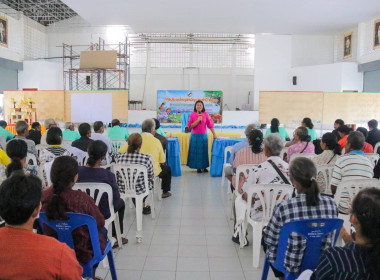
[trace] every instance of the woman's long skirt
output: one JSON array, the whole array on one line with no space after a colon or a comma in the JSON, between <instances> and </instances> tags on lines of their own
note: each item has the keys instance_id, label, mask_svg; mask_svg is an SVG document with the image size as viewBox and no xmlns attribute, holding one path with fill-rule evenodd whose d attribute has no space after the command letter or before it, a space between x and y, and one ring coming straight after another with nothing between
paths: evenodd
<instances>
[{"instance_id":1,"label":"woman's long skirt","mask_svg":"<svg viewBox=\"0 0 380 280\"><path fill-rule=\"evenodd\" d=\"M187 164L190 168L197 169L203 169L209 167L208 146L208 140L207 133L203 134L201 134L191 133L190 140L188 155Z\"/></svg>"}]
</instances>

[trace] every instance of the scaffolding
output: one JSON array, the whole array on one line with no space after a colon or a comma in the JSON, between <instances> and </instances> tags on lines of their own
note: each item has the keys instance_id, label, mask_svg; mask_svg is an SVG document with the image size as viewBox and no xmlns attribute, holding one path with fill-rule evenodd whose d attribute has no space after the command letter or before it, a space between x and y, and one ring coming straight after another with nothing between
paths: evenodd
<instances>
[{"instance_id":1,"label":"scaffolding","mask_svg":"<svg viewBox=\"0 0 380 280\"><path fill-rule=\"evenodd\" d=\"M128 37L126 37L125 43L113 44L105 44L105 41L101 38L99 38L99 43L88 45L71 45L63 44L63 77L65 90L75 90L79 91L90 90L129 90L130 86L130 49L128 43ZM117 50L117 64L116 69L80 69L80 51L94 51L97 50Z\"/></svg>"}]
</instances>

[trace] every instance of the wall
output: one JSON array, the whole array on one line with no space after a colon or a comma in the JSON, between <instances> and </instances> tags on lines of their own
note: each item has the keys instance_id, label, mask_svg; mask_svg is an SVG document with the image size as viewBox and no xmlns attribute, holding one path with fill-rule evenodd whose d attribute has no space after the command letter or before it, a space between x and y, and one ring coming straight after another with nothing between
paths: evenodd
<instances>
[{"instance_id":1,"label":"wall","mask_svg":"<svg viewBox=\"0 0 380 280\"><path fill-rule=\"evenodd\" d=\"M376 70L374 71L369 71L364 73L364 91L367 92L380 92L380 70Z\"/></svg>"},{"instance_id":2,"label":"wall","mask_svg":"<svg viewBox=\"0 0 380 280\"><path fill-rule=\"evenodd\" d=\"M23 61L23 70L18 72L18 76L19 80L18 89L21 90L24 88L36 88L39 90L63 90L63 70L62 63L53 62L47 61L33 60L35 61Z\"/></svg>"},{"instance_id":3,"label":"wall","mask_svg":"<svg viewBox=\"0 0 380 280\"><path fill-rule=\"evenodd\" d=\"M0 58L0 93L2 94L4 90L17 90L18 82L18 70L22 69L22 63Z\"/></svg>"}]
</instances>

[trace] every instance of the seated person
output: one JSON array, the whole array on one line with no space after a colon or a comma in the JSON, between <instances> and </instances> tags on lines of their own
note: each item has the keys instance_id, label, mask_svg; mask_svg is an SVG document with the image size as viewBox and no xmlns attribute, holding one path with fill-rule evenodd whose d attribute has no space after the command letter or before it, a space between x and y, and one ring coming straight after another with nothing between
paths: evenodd
<instances>
[{"instance_id":1,"label":"seated person","mask_svg":"<svg viewBox=\"0 0 380 280\"><path fill-rule=\"evenodd\" d=\"M26 138L31 140L34 141L35 145L39 145L41 141L41 126L39 122L33 122L31 126L31 130L29 130L29 134Z\"/></svg>"},{"instance_id":2,"label":"seated person","mask_svg":"<svg viewBox=\"0 0 380 280\"><path fill-rule=\"evenodd\" d=\"M137 133L132 133L128 139L128 148L126 153L122 153L117 155L116 162L118 164L139 164L145 166L147 170L149 189L150 191L153 190L154 184L153 186L154 174L153 163L152 156L148 154L140 153L140 148L141 150L143 140L141 135ZM142 174L140 174L136 184L136 194L138 195L146 192L146 188ZM117 183L120 190L125 190L124 182L123 181L119 174L117 174ZM151 212L150 206L145 206L145 201L147 197L144 197L143 202L143 214L150 214Z\"/></svg>"},{"instance_id":3,"label":"seated person","mask_svg":"<svg viewBox=\"0 0 380 280\"><path fill-rule=\"evenodd\" d=\"M337 130L340 137L340 140L338 142L341 146L342 150L345 149L346 141L347 138L349 133L353 130L352 129L345 125L340 125Z\"/></svg>"},{"instance_id":4,"label":"seated person","mask_svg":"<svg viewBox=\"0 0 380 280\"><path fill-rule=\"evenodd\" d=\"M111 140L118 140L127 141L129 136L129 135L128 131L126 127L121 127L121 124L119 120L117 119L113 119L111 123L111 128L108 128L107 131L108 138Z\"/></svg>"},{"instance_id":5,"label":"seated person","mask_svg":"<svg viewBox=\"0 0 380 280\"><path fill-rule=\"evenodd\" d=\"M41 182L36 176L26 176L23 174L15 174L3 182L0 187L0 216L6 221L6 226L0 229L0 279L7 279L76 279L80 280L83 269L78 262L72 249L64 243L62 243L53 238L35 233L33 231L33 225L36 218L38 218L41 207Z\"/></svg>"},{"instance_id":6,"label":"seated person","mask_svg":"<svg viewBox=\"0 0 380 280\"><path fill-rule=\"evenodd\" d=\"M23 173L35 175L39 174L38 173L37 166L31 165L26 162L27 152L27 145L25 141L18 139L14 139L8 143L6 150L7 157L11 160L6 169L5 172L6 177L10 177L13 173L19 170Z\"/></svg>"},{"instance_id":7,"label":"seated person","mask_svg":"<svg viewBox=\"0 0 380 280\"><path fill-rule=\"evenodd\" d=\"M380 221L380 190L376 188L367 188L360 191L353 200L350 220L355 230L355 235L354 242L348 243L343 247L333 247L325 250L319 260L319 264L310 279L312 280L325 279L377 279L380 274L380 267L378 263L380 256L380 233L379 229Z\"/></svg>"},{"instance_id":8,"label":"seated person","mask_svg":"<svg viewBox=\"0 0 380 280\"><path fill-rule=\"evenodd\" d=\"M50 118L46 119L45 118L44 125L46 130L44 134L42 134L41 139L41 140L40 144L45 145L47 145L46 139L47 137L47 133L49 129L53 127L57 127L57 125L54 119Z\"/></svg>"},{"instance_id":9,"label":"seated person","mask_svg":"<svg viewBox=\"0 0 380 280\"><path fill-rule=\"evenodd\" d=\"M374 150L372 145L367 142L364 142L364 144L362 150L365 153L374 153ZM368 136L368 130L366 128L362 127L358 127L356 131L359 131L364 135L365 139L366 140Z\"/></svg>"},{"instance_id":10,"label":"seated person","mask_svg":"<svg viewBox=\"0 0 380 280\"><path fill-rule=\"evenodd\" d=\"M25 141L27 145L28 149L28 153L33 154L36 158L38 157L37 152L34 141L30 140L25 137L27 137L29 133L28 128L29 127L27 123L24 121L18 121L15 125L16 133L17 131L17 136L16 136L11 140L8 143L14 139L17 139Z\"/></svg>"},{"instance_id":11,"label":"seated person","mask_svg":"<svg viewBox=\"0 0 380 280\"><path fill-rule=\"evenodd\" d=\"M289 141L290 139L286 130L284 127L280 127L280 122L277 118L273 118L271 121L271 125L269 129L266 130L265 137L269 134L274 133L278 134L282 137L284 141Z\"/></svg>"},{"instance_id":12,"label":"seated person","mask_svg":"<svg viewBox=\"0 0 380 280\"><path fill-rule=\"evenodd\" d=\"M368 121L368 125L369 131L368 135L367 142L373 146L373 149L377 143L380 142L380 130L376 127L378 127L378 123L375 119L371 119L373 120ZM378 151L375 151L375 153L378 153Z\"/></svg>"},{"instance_id":13,"label":"seated person","mask_svg":"<svg viewBox=\"0 0 380 280\"><path fill-rule=\"evenodd\" d=\"M78 172L78 183L86 182L102 183L106 183L112 187L114 211L118 213L120 225L121 232L123 232L123 225L125 206L124 200L120 198L120 195L114 174L108 170L102 168L101 165L102 161L107 155L107 147L105 143L99 140L96 140L91 143L88 149L88 153L89 157L87 162L85 166L80 166ZM100 211L103 215L105 219L110 218L110 209L108 203L108 199L107 195L103 195L98 206ZM112 223L113 231L113 236L117 236L113 225ZM125 238L121 238L123 239L123 244L125 244L129 241ZM117 240L113 247L117 247L118 245Z\"/></svg>"},{"instance_id":14,"label":"seated person","mask_svg":"<svg viewBox=\"0 0 380 280\"><path fill-rule=\"evenodd\" d=\"M81 123L79 126L78 130L79 130L80 137L79 139L72 142L72 146L81 150L85 152L87 152L87 150L91 142L94 140L90 139L91 135L91 126L87 123Z\"/></svg>"},{"instance_id":15,"label":"seated person","mask_svg":"<svg viewBox=\"0 0 380 280\"><path fill-rule=\"evenodd\" d=\"M314 126L310 118L304 118L301 123L301 126L306 128L311 139L311 141L318 139L316 131L313 128Z\"/></svg>"},{"instance_id":16,"label":"seated person","mask_svg":"<svg viewBox=\"0 0 380 280\"><path fill-rule=\"evenodd\" d=\"M266 157L262 147L263 139L263 135L260 130L254 129L249 132L248 139L249 146L241 149L237 152L233 164L233 172L235 173L238 166L245 164L259 164L265 161ZM235 186L236 180L236 175L231 176L227 176L228 180L231 181L234 190L237 187Z\"/></svg>"},{"instance_id":17,"label":"seated person","mask_svg":"<svg viewBox=\"0 0 380 280\"><path fill-rule=\"evenodd\" d=\"M101 251L104 251L107 238L107 232L104 227L105 221L102 214L92 198L84 192L72 189L76 182L78 177L78 164L72 157L62 156L55 159L51 169L51 174L52 186L43 191L41 200L42 206L42 210L46 215L49 220L61 220L66 218L65 212L83 213L91 216L95 218L99 234L99 239ZM86 263L93 257L91 242L88 230L85 226L73 230L73 237L76 256L80 263ZM51 236L55 236L56 232L46 227L45 234Z\"/></svg>"},{"instance_id":18,"label":"seated person","mask_svg":"<svg viewBox=\"0 0 380 280\"><path fill-rule=\"evenodd\" d=\"M142 124L142 145L140 151L141 153L145 153L151 155L153 159L154 175L160 177L162 180L162 189L163 191L162 198L166 198L171 196L170 190L171 188L171 167L163 163L167 162L166 161L162 146L160 141L153 136L155 132L155 122L151 119L146 119ZM120 148L119 153L126 153L128 149L128 142Z\"/></svg>"},{"instance_id":19,"label":"seated person","mask_svg":"<svg viewBox=\"0 0 380 280\"><path fill-rule=\"evenodd\" d=\"M107 150L110 155L112 153L111 146L109 138L104 135L104 125L102 121L95 121L93 125L94 133L92 133L90 138L95 141L96 140L100 140L104 142L107 146Z\"/></svg>"},{"instance_id":20,"label":"seated person","mask_svg":"<svg viewBox=\"0 0 380 280\"><path fill-rule=\"evenodd\" d=\"M343 120L341 119L336 119L334 123L334 130L332 132L337 138L338 142L341 138L339 134L337 128L338 130L339 126L341 126L345 124Z\"/></svg>"},{"instance_id":21,"label":"seated person","mask_svg":"<svg viewBox=\"0 0 380 280\"><path fill-rule=\"evenodd\" d=\"M305 153L310 153L314 154L315 148L313 143L311 143L311 139L309 135L308 134L308 130L304 127L298 127L294 132L293 136L293 140L291 146L289 146L287 156L287 162L289 162L291 158L294 154Z\"/></svg>"},{"instance_id":22,"label":"seated person","mask_svg":"<svg viewBox=\"0 0 380 280\"><path fill-rule=\"evenodd\" d=\"M373 178L373 169L374 167L372 163L369 159L365 157L363 152L361 151L363 147L365 139L363 134L360 131L350 132L347 138L345 146L346 151L345 155L340 157L336 162L333 170L331 182L330 181L332 193L335 194L340 182L345 180ZM348 199L349 195L346 191L342 193L341 199L339 205L339 212L346 214L349 214L348 207Z\"/></svg>"},{"instance_id":23,"label":"seated person","mask_svg":"<svg viewBox=\"0 0 380 280\"><path fill-rule=\"evenodd\" d=\"M167 150L167 138L163 136L158 133L157 132L157 128L160 128L160 123L157 119L153 118L154 122L155 120L155 125L156 131L155 129L154 137L158 139L161 142L164 152Z\"/></svg>"},{"instance_id":24,"label":"seated person","mask_svg":"<svg viewBox=\"0 0 380 280\"><path fill-rule=\"evenodd\" d=\"M69 140L74 141L79 139L80 137L79 133L75 131L75 128L74 123L70 122L66 122L65 125L65 129L62 133L64 141L65 140Z\"/></svg>"},{"instance_id":25,"label":"seated person","mask_svg":"<svg viewBox=\"0 0 380 280\"><path fill-rule=\"evenodd\" d=\"M7 122L3 120L1 120L0 123L0 136L1 136L6 140L4 141L9 141L9 140L14 138L15 136L15 135L6 129L7 125ZM5 148L4 146L3 148Z\"/></svg>"},{"instance_id":26,"label":"seated person","mask_svg":"<svg viewBox=\"0 0 380 280\"><path fill-rule=\"evenodd\" d=\"M293 160L290 165L289 170L289 176L292 183L297 191L297 195L289 200L285 200L278 204L274 209L273 215L268 224L263 231L263 244L266 255L270 263L273 263L276 259L277 248L281 229L284 224L293 221L306 219L329 218L337 218L338 214L337 206L332 198L328 196L321 196L319 193L319 188L315 179L317 174L316 168L313 162L307 158L300 157ZM286 270L291 273L297 273L303 257L303 253L306 244L303 237L291 233L289 240L289 245L285 256L284 265ZM333 241L330 234L324 241L325 247L331 245ZM283 277L284 275L272 267L276 277Z\"/></svg>"}]
</instances>

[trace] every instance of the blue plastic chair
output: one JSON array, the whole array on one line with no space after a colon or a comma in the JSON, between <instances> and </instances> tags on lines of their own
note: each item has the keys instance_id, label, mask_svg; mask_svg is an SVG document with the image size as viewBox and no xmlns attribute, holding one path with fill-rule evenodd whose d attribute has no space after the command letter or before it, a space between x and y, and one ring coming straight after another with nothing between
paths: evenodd
<instances>
[{"instance_id":1,"label":"blue plastic chair","mask_svg":"<svg viewBox=\"0 0 380 280\"><path fill-rule=\"evenodd\" d=\"M185 130L185 126L186 128L189 119L190 113L183 113L181 116L181 132L184 132Z\"/></svg>"},{"instance_id":2,"label":"blue plastic chair","mask_svg":"<svg viewBox=\"0 0 380 280\"><path fill-rule=\"evenodd\" d=\"M92 259L86 264L80 263L83 268L83 272L82 277L87 278L89 277L94 278L93 271L93 266L103 260L107 255L110 268L111 274L113 280L117 280L116 272L113 255L111 243L107 240L106 245L103 255L101 252L98 231L95 219L91 216L86 214L76 213L72 213L70 212L66 213L69 219L62 221L49 221L47 218L45 213L41 212L38 221L43 232L44 230L44 224L56 231L58 236L58 240L65 243L74 250L74 244L72 236L72 231L81 226L87 226L89 231L91 241L94 255Z\"/></svg>"},{"instance_id":3,"label":"blue plastic chair","mask_svg":"<svg viewBox=\"0 0 380 280\"><path fill-rule=\"evenodd\" d=\"M276 260L272 265L272 266L285 275L285 280L290 280L297 279L298 277L304 270L309 269L314 270L317 266L321 252L322 239L331 232L335 232L332 246L334 246L337 240L341 228L343 224L343 220L336 218L332 218L330 219L310 219L294 221L287 223L282 227L278 244ZM284 264L285 256L289 237L292 232L302 235L306 240L306 246L300 268L298 272L293 274L286 271ZM269 262L266 257L261 280L266 280L269 269Z\"/></svg>"}]
</instances>

